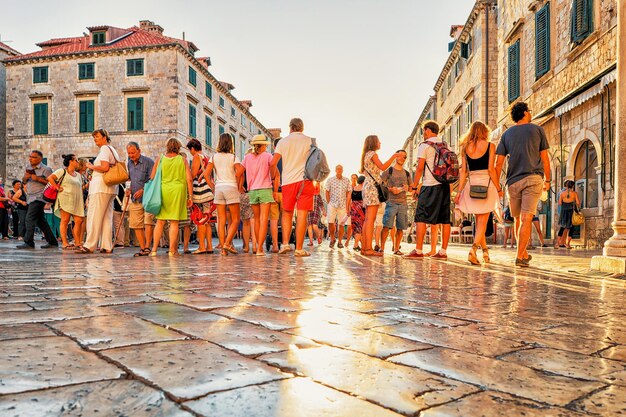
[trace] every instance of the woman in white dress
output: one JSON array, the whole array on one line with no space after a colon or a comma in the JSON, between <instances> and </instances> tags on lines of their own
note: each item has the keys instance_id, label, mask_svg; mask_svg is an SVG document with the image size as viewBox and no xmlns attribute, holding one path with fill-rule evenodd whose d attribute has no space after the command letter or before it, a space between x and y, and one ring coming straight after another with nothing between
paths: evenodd
<instances>
[{"instance_id":1,"label":"woman in white dress","mask_svg":"<svg viewBox=\"0 0 626 417\"><path fill-rule=\"evenodd\" d=\"M63 249L73 249L82 245L82 236L81 231L85 213L84 207L82 185L83 187L82 175L78 173L79 163L75 154L62 155L64 168L56 171L48 177L49 185L58 190L57 199L54 206L54 215L60 218L60 232ZM74 220L74 225L72 231L74 239L74 244L70 245L67 238L67 229L71 216Z\"/></svg>"}]
</instances>

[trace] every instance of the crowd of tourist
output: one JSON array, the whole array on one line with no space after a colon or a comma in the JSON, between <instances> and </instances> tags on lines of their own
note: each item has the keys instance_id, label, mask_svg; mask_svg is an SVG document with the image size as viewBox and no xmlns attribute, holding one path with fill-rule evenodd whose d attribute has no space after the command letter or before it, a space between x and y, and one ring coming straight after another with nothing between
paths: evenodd
<instances>
[{"instance_id":1,"label":"crowd of tourist","mask_svg":"<svg viewBox=\"0 0 626 417\"><path fill-rule=\"evenodd\" d=\"M544 130L531 122L531 111L525 103L517 103L510 112L514 125L504 132L497 147L489 141L490 128L480 121L473 122L464 137L459 155L454 154L442 140L437 123L429 120L422 126L424 141L419 145L414 177L405 167L407 155L402 149L385 159L378 155L382 143L376 135L366 136L361 156L360 173L345 178L341 164L336 166L335 173L322 184L305 178L305 167L314 140L305 134L302 119L291 119L289 135L276 141L273 154L267 152L271 141L262 134L253 137L249 151L241 161L235 156L234 139L229 133L220 134L215 154L205 155L201 142L193 138L185 145L192 160L182 151L183 143L171 137L156 160L143 155L138 142L129 142L125 148L129 159L124 165L105 129L94 130L92 137L99 150L93 161L78 159L75 154L62 155L63 167L54 171L43 163L43 154L38 150L32 150L23 177L13 181L11 189L7 191L0 180L0 236L9 240L9 213L12 219L13 237L23 240L18 249L35 249L35 227L41 231L46 241L44 248L60 247L82 254L111 253L115 247L127 244L130 233L139 249L135 256L156 256L160 247L166 246L169 256L177 256L182 228L184 253L213 254L216 248L224 256L240 253L233 243L236 236L243 235L243 251L263 256L267 251L304 257L311 255L303 246L308 231L310 247L328 238L330 247L345 248L353 240L352 248L365 256L382 257L389 236L392 241L392 252L407 259L433 258L446 260L451 230L451 207L453 182L459 186L453 201L456 209L473 218L473 241L467 260L474 265L490 262L486 236L494 214L505 227L505 244L518 245L514 264L526 268L532 258L528 251L533 224L539 226L536 210L540 197L551 184L548 144ZM560 212L558 237L554 247L569 247L568 237L579 202L573 181L567 180L558 198ZM401 250L402 235L409 226L415 227L415 248L406 255ZM120 184L113 184L104 177L122 163L127 174ZM408 198L411 194L417 203L411 226L408 217ZM188 250L192 224L195 228L198 247L193 253ZM46 217L47 210L58 220L58 231L54 231ZM430 231L431 251L424 253L423 246L428 227ZM212 240L214 226L220 244L214 249ZM505 161L508 161L504 185L500 180ZM538 227L541 245L547 246ZM439 230L441 234L441 247L437 249ZM471 224L464 216L462 225Z\"/></svg>"}]
</instances>

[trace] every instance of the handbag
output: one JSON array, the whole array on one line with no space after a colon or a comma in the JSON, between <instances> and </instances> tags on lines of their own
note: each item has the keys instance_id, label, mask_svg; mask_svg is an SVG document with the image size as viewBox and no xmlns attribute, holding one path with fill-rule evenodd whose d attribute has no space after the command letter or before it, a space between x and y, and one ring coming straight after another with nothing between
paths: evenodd
<instances>
[{"instance_id":1,"label":"handbag","mask_svg":"<svg viewBox=\"0 0 626 417\"><path fill-rule=\"evenodd\" d=\"M142 204L145 211L151 214L156 215L160 212L162 203L162 183L161 179L162 175L162 171L161 162L163 157L161 157L153 179L149 180L144 186L144 192L142 198Z\"/></svg>"},{"instance_id":2,"label":"handbag","mask_svg":"<svg viewBox=\"0 0 626 417\"><path fill-rule=\"evenodd\" d=\"M470 186L469 193L469 197L473 199L486 199L488 194L489 186L491 181L491 177L489 177L489 181L487 186L477 185L471 185L471 177L468 171L468 182ZM466 162L467 160L467 154L466 156ZM469 167L469 162L468 165Z\"/></svg>"},{"instance_id":3,"label":"handbag","mask_svg":"<svg viewBox=\"0 0 626 417\"><path fill-rule=\"evenodd\" d=\"M581 212L578 206L575 206L574 213L573 211L572 218L572 225L575 226L579 226L583 224L584 224L585 220L584 214Z\"/></svg>"},{"instance_id":4,"label":"handbag","mask_svg":"<svg viewBox=\"0 0 626 417\"><path fill-rule=\"evenodd\" d=\"M206 166L202 164L202 170L198 174L193 180L192 189L193 187L192 202L195 204L201 204L206 203L210 201L214 198L212 191L203 175L206 168ZM204 158L202 162L205 162Z\"/></svg>"},{"instance_id":5,"label":"handbag","mask_svg":"<svg viewBox=\"0 0 626 417\"><path fill-rule=\"evenodd\" d=\"M49 182L45 187L43 191L43 200L48 203L54 204L56 202L58 195L58 186L57 188L53 188ZM57 186L61 185L65 176L67 171L65 169L64 172L60 179L58 181L54 181Z\"/></svg>"},{"instance_id":6,"label":"handbag","mask_svg":"<svg viewBox=\"0 0 626 417\"><path fill-rule=\"evenodd\" d=\"M365 170L372 179L373 180L378 193L378 199L380 203L383 203L387 201L389 196L389 191L387 186L379 182L370 174L368 170Z\"/></svg>"},{"instance_id":7,"label":"handbag","mask_svg":"<svg viewBox=\"0 0 626 417\"><path fill-rule=\"evenodd\" d=\"M124 183L129 180L129 175L125 164L120 161L118 161L110 147L108 147L114 158L116 162L114 165L110 166L108 171L104 173L103 180L105 184L109 186L118 185Z\"/></svg>"}]
</instances>

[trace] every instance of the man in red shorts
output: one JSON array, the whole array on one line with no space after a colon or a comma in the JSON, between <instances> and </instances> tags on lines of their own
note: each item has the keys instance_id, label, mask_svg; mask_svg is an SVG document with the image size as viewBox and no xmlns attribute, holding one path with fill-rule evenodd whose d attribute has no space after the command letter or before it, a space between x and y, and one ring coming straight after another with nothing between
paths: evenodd
<instances>
[{"instance_id":1,"label":"man in red shorts","mask_svg":"<svg viewBox=\"0 0 626 417\"><path fill-rule=\"evenodd\" d=\"M304 126L303 121L297 117L289 122L290 134L281 140L276 147L271 165L272 172L276 169L278 162L282 159L282 206L283 210L282 219L282 230L283 244L278 254L285 254L292 250L289 244L289 238L291 234L294 210L297 210L296 229L296 242L294 255L299 257L310 256L310 253L303 249L303 245L307 226L307 214L313 207L314 186L312 181L304 180L304 174L306 162L312 141L310 137L303 134Z\"/></svg>"}]
</instances>

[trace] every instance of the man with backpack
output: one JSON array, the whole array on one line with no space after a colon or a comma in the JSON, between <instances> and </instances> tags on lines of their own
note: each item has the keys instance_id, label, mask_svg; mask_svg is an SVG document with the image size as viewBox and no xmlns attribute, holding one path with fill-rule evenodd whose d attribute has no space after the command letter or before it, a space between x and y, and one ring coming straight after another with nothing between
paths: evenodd
<instances>
[{"instance_id":1,"label":"man with backpack","mask_svg":"<svg viewBox=\"0 0 626 417\"><path fill-rule=\"evenodd\" d=\"M447 248L451 230L450 213L450 204L451 198L450 185L458 179L459 170L457 157L438 136L439 130L438 124L433 121L426 121L423 127L424 142L420 144L417 152L418 162L415 178L411 189L416 193L421 178L422 182L418 195L417 206L415 213L416 233L416 248L405 257L413 260L426 257L422 249L427 225L442 225L442 245L440 250L431 258L447 260ZM431 236L431 239L437 239L437 236Z\"/></svg>"},{"instance_id":2,"label":"man with backpack","mask_svg":"<svg viewBox=\"0 0 626 417\"><path fill-rule=\"evenodd\" d=\"M404 255L400 250L400 243L402 239L403 231L408 227L408 206L406 194L411 185L411 176L409 172L403 168L405 162L407 157L406 151L400 150L395 153L399 156L395 159L395 164L382 174L381 178L387 186L389 190L389 198L386 204L382 222L383 224L381 243L381 249L384 253L385 244L390 231L395 226L395 235L392 234L393 248L394 255Z\"/></svg>"}]
</instances>

